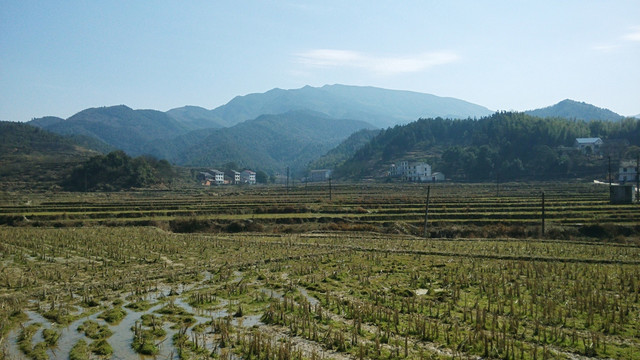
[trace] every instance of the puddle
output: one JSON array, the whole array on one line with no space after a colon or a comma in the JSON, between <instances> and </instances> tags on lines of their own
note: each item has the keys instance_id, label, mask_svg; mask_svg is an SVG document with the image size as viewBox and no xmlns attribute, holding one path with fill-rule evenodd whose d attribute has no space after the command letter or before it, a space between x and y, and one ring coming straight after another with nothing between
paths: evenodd
<instances>
[{"instance_id":1,"label":"puddle","mask_svg":"<svg viewBox=\"0 0 640 360\"><path fill-rule=\"evenodd\" d=\"M307 290L306 289L302 287L298 287L297 289L306 299L310 304L312 306L316 306L318 303L319 305L319 300L312 296L308 294Z\"/></svg>"},{"instance_id":2,"label":"puddle","mask_svg":"<svg viewBox=\"0 0 640 360\"><path fill-rule=\"evenodd\" d=\"M260 288L260 291L265 294L271 297L272 298L278 299L282 299L283 298L283 294L282 293L272 289L266 288Z\"/></svg>"},{"instance_id":3,"label":"puddle","mask_svg":"<svg viewBox=\"0 0 640 360\"><path fill-rule=\"evenodd\" d=\"M40 323L41 327L32 339L32 346L43 341L42 330L46 328L55 328L60 334L57 345L48 349L47 353L50 359L68 359L71 348L82 338L89 344L95 340L86 337L83 333L77 331L78 326L89 319L95 321L100 325L108 325L113 335L107 339L114 352L110 359L135 360L168 359L180 359L173 343L173 337L179 330L169 328L173 325L167 321L162 325L166 333L165 339L157 340L159 351L155 356L149 356L138 354L131 346L133 339L132 327L145 314L153 314L157 311L171 302L192 314L196 321L194 325L206 323L214 319L224 318L230 315L229 301L225 299L218 299L219 303L215 309L207 310L191 306L188 302L188 296L182 294L187 291L203 287L203 283L212 282L213 274L205 271L203 282L194 284L173 286L161 285L144 294L124 293L121 298L126 299L125 304L137 301L144 300L157 303L145 311L137 311L123 307L127 314L117 325L110 325L98 317L102 311L98 311L94 314L80 318L65 327L59 327L52 323L37 312L29 310L25 312L30 319L21 325L26 326L33 323ZM17 340L21 329L18 327L10 332L5 344L6 354L6 359L23 359L27 357L18 349ZM240 318L233 318L232 322L234 326L250 327L262 325L261 315L251 315ZM206 348L211 352L216 346L213 335L209 328L205 330ZM282 293L264 288L259 291L275 298L282 298ZM240 282L243 278L242 272L234 271L232 282ZM187 330L189 337L193 337L193 326ZM76 307L77 313L83 312L83 308ZM176 292L182 295L172 295Z\"/></svg>"}]
</instances>

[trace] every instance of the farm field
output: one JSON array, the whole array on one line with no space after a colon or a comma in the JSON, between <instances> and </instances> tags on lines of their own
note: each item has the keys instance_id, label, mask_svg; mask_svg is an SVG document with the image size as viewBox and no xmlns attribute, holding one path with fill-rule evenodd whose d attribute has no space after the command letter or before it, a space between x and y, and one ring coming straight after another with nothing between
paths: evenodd
<instances>
[{"instance_id":1,"label":"farm field","mask_svg":"<svg viewBox=\"0 0 640 360\"><path fill-rule=\"evenodd\" d=\"M640 359L640 207L636 205L609 205L607 186L535 183L502 185L497 193L495 185L430 185L428 238L422 238L427 185L351 184L284 187L240 187L111 193L2 193L0 197L0 341L3 359L205 359L209 358L312 359L424 359L428 358L565 359L601 358ZM545 193L545 231L541 231L541 192Z\"/></svg>"}]
</instances>

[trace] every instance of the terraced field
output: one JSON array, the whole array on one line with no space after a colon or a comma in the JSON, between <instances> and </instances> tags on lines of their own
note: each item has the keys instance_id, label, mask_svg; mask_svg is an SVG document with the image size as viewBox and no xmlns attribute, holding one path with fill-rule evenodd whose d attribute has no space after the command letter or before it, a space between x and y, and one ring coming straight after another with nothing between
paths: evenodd
<instances>
[{"instance_id":1,"label":"terraced field","mask_svg":"<svg viewBox=\"0 0 640 360\"><path fill-rule=\"evenodd\" d=\"M486 185L432 185L429 212L429 238L422 238L426 190L422 185L341 185L330 190L326 186L286 188L278 187L193 189L189 191L86 194L2 194L0 236L0 342L2 358L15 359L206 359L210 358L309 359L420 359L429 358L570 359L597 358L640 359L640 271L639 206L609 206L606 189L589 185L534 184L503 186L498 197L494 187ZM546 232L541 234L541 191L545 191Z\"/></svg>"},{"instance_id":2,"label":"terraced field","mask_svg":"<svg viewBox=\"0 0 640 360\"><path fill-rule=\"evenodd\" d=\"M305 228L327 229L329 223L334 231L338 227L384 231L385 227L401 227L405 232L418 234L424 222L426 188L419 185L347 185L333 186L330 195L328 185L318 186L299 186L286 191L284 187L258 188L211 188L206 191L115 193L76 196L67 194L54 196L13 199L9 197L0 208L0 223L15 225L46 226L79 226L108 225L113 226L148 225L180 227L180 222L189 221L196 227L210 227L224 230L229 224L249 221L267 228L295 231L295 224L306 224ZM569 236L572 232L567 230L593 225L607 225L632 228L640 223L640 214L635 205L609 205L607 186L586 184L522 184L502 186L498 195L494 186L478 185L447 185L432 186L429 216L434 236L462 236L466 231L476 235L492 235L476 231L483 226L512 227L513 236L541 223L541 193L545 191L545 218L547 229L554 229L548 236Z\"/></svg>"}]
</instances>

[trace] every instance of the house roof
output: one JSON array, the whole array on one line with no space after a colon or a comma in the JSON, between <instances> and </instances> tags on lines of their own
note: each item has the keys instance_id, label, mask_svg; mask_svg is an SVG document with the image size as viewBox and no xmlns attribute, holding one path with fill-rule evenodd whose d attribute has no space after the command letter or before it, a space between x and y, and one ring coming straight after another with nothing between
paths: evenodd
<instances>
[{"instance_id":1,"label":"house roof","mask_svg":"<svg viewBox=\"0 0 640 360\"><path fill-rule=\"evenodd\" d=\"M626 167L635 169L637 162L634 160L624 160L620 162L620 167Z\"/></svg>"},{"instance_id":2,"label":"house roof","mask_svg":"<svg viewBox=\"0 0 640 360\"><path fill-rule=\"evenodd\" d=\"M598 137L594 138L576 138L576 142L579 144L593 144L599 141L601 142L602 140Z\"/></svg>"}]
</instances>

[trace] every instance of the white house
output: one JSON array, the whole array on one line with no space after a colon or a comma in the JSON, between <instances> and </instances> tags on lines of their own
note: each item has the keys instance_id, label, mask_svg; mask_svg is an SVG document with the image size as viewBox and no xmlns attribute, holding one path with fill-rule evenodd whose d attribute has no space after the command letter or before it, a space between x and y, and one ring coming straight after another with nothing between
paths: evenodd
<instances>
[{"instance_id":1,"label":"white house","mask_svg":"<svg viewBox=\"0 0 640 360\"><path fill-rule=\"evenodd\" d=\"M439 172L433 172L431 177L433 182L436 182L445 181L445 176L443 173Z\"/></svg>"},{"instance_id":2,"label":"white house","mask_svg":"<svg viewBox=\"0 0 640 360\"><path fill-rule=\"evenodd\" d=\"M233 170L227 170L225 173L226 180L227 180L229 184L237 184L241 183L241 176L240 172Z\"/></svg>"},{"instance_id":3,"label":"white house","mask_svg":"<svg viewBox=\"0 0 640 360\"><path fill-rule=\"evenodd\" d=\"M624 161L620 163L619 173L619 177L618 179L620 183L626 183L630 182L633 183L637 181L638 173L637 163L630 161Z\"/></svg>"},{"instance_id":4,"label":"white house","mask_svg":"<svg viewBox=\"0 0 640 360\"><path fill-rule=\"evenodd\" d=\"M332 170L327 169L323 169L321 170L311 170L310 175L310 180L313 182L320 182L328 180L331 176L332 174Z\"/></svg>"},{"instance_id":5,"label":"white house","mask_svg":"<svg viewBox=\"0 0 640 360\"><path fill-rule=\"evenodd\" d=\"M213 180L215 184L220 185L224 184L224 172L214 169L210 169L209 171L212 176L213 174Z\"/></svg>"},{"instance_id":6,"label":"white house","mask_svg":"<svg viewBox=\"0 0 640 360\"><path fill-rule=\"evenodd\" d=\"M391 170L391 176L401 177L405 181L419 182L432 181L431 166L424 162L414 162L402 161L397 165L392 165Z\"/></svg>"},{"instance_id":7,"label":"white house","mask_svg":"<svg viewBox=\"0 0 640 360\"><path fill-rule=\"evenodd\" d=\"M593 154L599 153L600 148L603 144L602 138L577 138L573 146L579 149L583 152Z\"/></svg>"},{"instance_id":8,"label":"white house","mask_svg":"<svg viewBox=\"0 0 640 360\"><path fill-rule=\"evenodd\" d=\"M242 183L249 184L256 184L256 174L254 171L248 170L244 170L240 173L241 181Z\"/></svg>"}]
</instances>

